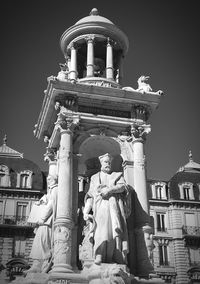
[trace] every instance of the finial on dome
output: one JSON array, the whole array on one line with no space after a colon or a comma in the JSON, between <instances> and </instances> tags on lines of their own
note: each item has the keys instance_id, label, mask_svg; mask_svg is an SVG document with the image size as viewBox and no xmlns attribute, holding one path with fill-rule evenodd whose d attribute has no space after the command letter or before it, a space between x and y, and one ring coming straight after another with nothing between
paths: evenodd
<instances>
[{"instance_id":1,"label":"finial on dome","mask_svg":"<svg viewBox=\"0 0 200 284\"><path fill-rule=\"evenodd\" d=\"M97 8L93 8L90 13L89 15L99 15L98 10Z\"/></svg>"},{"instance_id":2,"label":"finial on dome","mask_svg":"<svg viewBox=\"0 0 200 284\"><path fill-rule=\"evenodd\" d=\"M6 145L7 141L7 135L5 133L3 140L3 145Z\"/></svg>"},{"instance_id":3,"label":"finial on dome","mask_svg":"<svg viewBox=\"0 0 200 284\"><path fill-rule=\"evenodd\" d=\"M189 154L189 161L193 161L192 155L192 151L190 149Z\"/></svg>"}]
</instances>

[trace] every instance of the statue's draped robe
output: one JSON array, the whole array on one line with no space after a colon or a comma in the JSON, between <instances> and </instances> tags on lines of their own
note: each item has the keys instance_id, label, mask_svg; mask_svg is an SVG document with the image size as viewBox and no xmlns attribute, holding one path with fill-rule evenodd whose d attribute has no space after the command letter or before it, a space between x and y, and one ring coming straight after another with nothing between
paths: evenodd
<instances>
[{"instance_id":1,"label":"statue's draped robe","mask_svg":"<svg viewBox=\"0 0 200 284\"><path fill-rule=\"evenodd\" d=\"M30 256L32 259L43 260L48 260L51 256L52 250L51 252L53 240L52 238L53 234L52 226L55 219L56 214L57 196L57 185L53 186L55 187L50 188L48 194L43 196L42 199L45 204L46 202L46 206L43 206L44 209L40 217L44 221L44 225L41 225L35 229L35 238L34 238ZM45 223L45 222L49 224L45 224ZM38 207L40 206L39 204Z\"/></svg>"},{"instance_id":2,"label":"statue's draped robe","mask_svg":"<svg viewBox=\"0 0 200 284\"><path fill-rule=\"evenodd\" d=\"M119 262L126 263L126 256L128 252L128 235L126 221L127 214L130 209L128 188L123 177L121 172L115 172L108 174L103 172L99 172L92 176L89 190L86 195L86 200L88 198L92 198L92 207L94 219L96 223L96 227L94 233L94 251L95 255L99 254L102 245L106 243L107 250L109 250L109 245L113 245L113 241L115 242L114 246L113 257L116 251L122 255L118 258L124 260ZM120 185L124 187L124 191L120 193L114 193L108 198L104 198L100 195L102 186L106 186L111 187L115 185Z\"/></svg>"}]
</instances>

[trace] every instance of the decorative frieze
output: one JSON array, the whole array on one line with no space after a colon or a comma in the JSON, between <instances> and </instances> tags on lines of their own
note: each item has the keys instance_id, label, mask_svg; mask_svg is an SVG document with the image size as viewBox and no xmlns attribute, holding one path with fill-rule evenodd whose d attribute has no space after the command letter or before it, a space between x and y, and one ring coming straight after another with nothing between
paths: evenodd
<instances>
[{"instance_id":1,"label":"decorative frieze","mask_svg":"<svg viewBox=\"0 0 200 284\"><path fill-rule=\"evenodd\" d=\"M129 111L124 111L111 109L103 108L98 107L90 106L79 105L78 108L78 112L93 113L91 114L99 115L103 115L119 117L131 118L131 112Z\"/></svg>"}]
</instances>

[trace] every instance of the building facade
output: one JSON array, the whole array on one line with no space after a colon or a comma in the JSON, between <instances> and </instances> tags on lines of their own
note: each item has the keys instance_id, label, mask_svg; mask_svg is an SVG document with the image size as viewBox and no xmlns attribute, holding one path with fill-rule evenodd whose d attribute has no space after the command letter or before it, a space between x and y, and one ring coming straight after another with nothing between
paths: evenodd
<instances>
[{"instance_id":1,"label":"building facade","mask_svg":"<svg viewBox=\"0 0 200 284\"><path fill-rule=\"evenodd\" d=\"M29 255L34 236L33 227L27 221L31 208L32 204L41 197L45 190L46 186L44 173L40 170L38 166L31 161L23 158L23 154L18 152L7 146L6 136L4 138L3 144L0 148L0 262L6 270L3 270L6 278L11 279L16 276L21 274L23 269L26 269L30 264L29 259Z\"/></svg>"},{"instance_id":2,"label":"building facade","mask_svg":"<svg viewBox=\"0 0 200 284\"><path fill-rule=\"evenodd\" d=\"M148 181L149 189L150 212L154 225L154 249L152 252L152 259L155 271L164 279L169 283L178 283L182 284L187 283L200 283L200 164L193 161L191 151L189 157L189 161L185 166L181 167L169 181Z\"/></svg>"}]
</instances>

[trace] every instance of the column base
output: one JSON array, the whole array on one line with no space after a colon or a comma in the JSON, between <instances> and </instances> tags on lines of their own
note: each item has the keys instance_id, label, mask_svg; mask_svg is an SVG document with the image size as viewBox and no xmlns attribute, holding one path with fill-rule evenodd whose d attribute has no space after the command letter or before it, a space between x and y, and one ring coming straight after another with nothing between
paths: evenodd
<instances>
[{"instance_id":1,"label":"column base","mask_svg":"<svg viewBox=\"0 0 200 284\"><path fill-rule=\"evenodd\" d=\"M75 284L79 284L86 283L88 284L88 281L85 275L81 273L52 273L54 274L50 274L49 277L48 284L69 284L67 283Z\"/></svg>"},{"instance_id":2,"label":"column base","mask_svg":"<svg viewBox=\"0 0 200 284\"><path fill-rule=\"evenodd\" d=\"M73 271L71 265L66 264L62 264L58 263L60 264L54 264L53 269L48 273L52 275L54 274L61 273L73 273Z\"/></svg>"}]
</instances>

